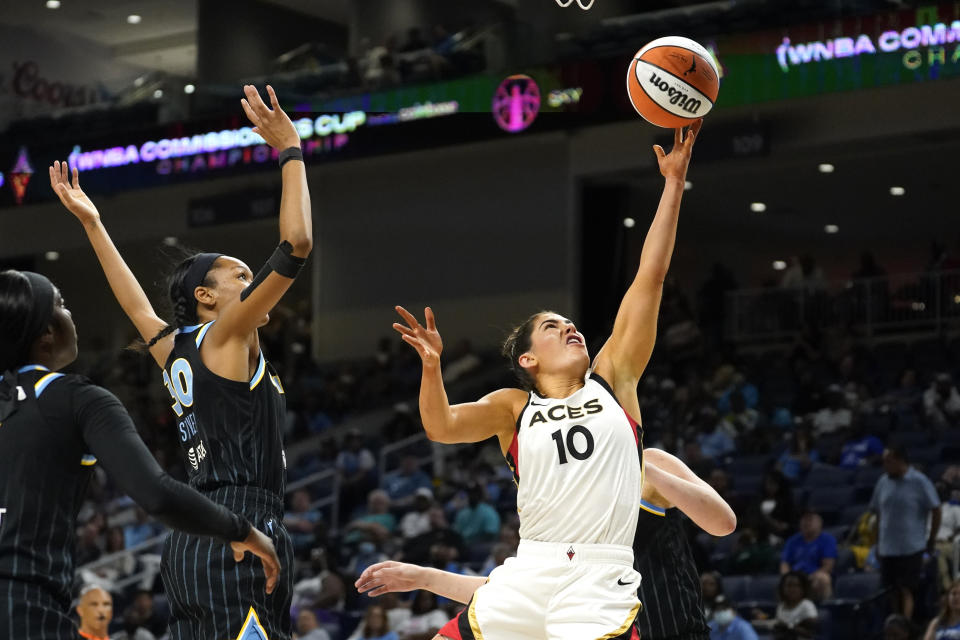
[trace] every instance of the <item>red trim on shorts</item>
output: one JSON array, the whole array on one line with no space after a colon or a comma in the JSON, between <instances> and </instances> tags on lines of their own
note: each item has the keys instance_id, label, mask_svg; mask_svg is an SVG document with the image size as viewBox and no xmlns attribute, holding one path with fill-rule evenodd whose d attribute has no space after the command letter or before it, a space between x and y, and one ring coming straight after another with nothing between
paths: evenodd
<instances>
[{"instance_id":1,"label":"red trim on shorts","mask_svg":"<svg viewBox=\"0 0 960 640\"><path fill-rule=\"evenodd\" d=\"M437 633L442 636L456 640L463 640L463 639L458 626L460 616L465 609L455 617L444 625Z\"/></svg>"}]
</instances>

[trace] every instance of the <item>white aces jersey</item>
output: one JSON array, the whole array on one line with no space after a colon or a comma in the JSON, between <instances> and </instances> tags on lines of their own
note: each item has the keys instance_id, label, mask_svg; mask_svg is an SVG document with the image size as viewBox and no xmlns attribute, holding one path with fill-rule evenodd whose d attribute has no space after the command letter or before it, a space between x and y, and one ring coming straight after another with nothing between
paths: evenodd
<instances>
[{"instance_id":1,"label":"white aces jersey","mask_svg":"<svg viewBox=\"0 0 960 640\"><path fill-rule=\"evenodd\" d=\"M642 493L642 429L622 408L608 384L597 374L589 372L582 388L565 399L544 398L532 391L518 419L516 433L505 457L512 470L518 486L517 506L520 519L520 538L529 540L562 543L633 545Z\"/></svg>"}]
</instances>

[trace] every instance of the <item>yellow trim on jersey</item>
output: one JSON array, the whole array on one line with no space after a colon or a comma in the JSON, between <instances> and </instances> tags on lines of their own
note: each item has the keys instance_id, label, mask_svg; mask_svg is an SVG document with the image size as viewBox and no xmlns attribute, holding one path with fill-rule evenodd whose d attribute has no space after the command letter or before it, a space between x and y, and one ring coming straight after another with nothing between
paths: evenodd
<instances>
[{"instance_id":1,"label":"yellow trim on jersey","mask_svg":"<svg viewBox=\"0 0 960 640\"><path fill-rule=\"evenodd\" d=\"M472 631L476 640L484 640L476 615L476 593L471 601L468 611L468 620Z\"/></svg>"},{"instance_id":2,"label":"yellow trim on jersey","mask_svg":"<svg viewBox=\"0 0 960 640\"><path fill-rule=\"evenodd\" d=\"M271 375L270 378L271 381L280 394L285 394L285 392L278 376L274 375Z\"/></svg>"},{"instance_id":3,"label":"yellow trim on jersey","mask_svg":"<svg viewBox=\"0 0 960 640\"><path fill-rule=\"evenodd\" d=\"M81 466L92 466L97 464L97 458L92 455L87 454L83 456L81 460Z\"/></svg>"},{"instance_id":4,"label":"yellow trim on jersey","mask_svg":"<svg viewBox=\"0 0 960 640\"><path fill-rule=\"evenodd\" d=\"M656 516L665 517L666 509L653 504L641 499L640 506L641 509Z\"/></svg>"},{"instance_id":5,"label":"yellow trim on jersey","mask_svg":"<svg viewBox=\"0 0 960 640\"><path fill-rule=\"evenodd\" d=\"M639 600L636 605L632 609L626 621L619 629L601 637L597 640L609 640L618 637L626 632L634 622L642 606Z\"/></svg>"},{"instance_id":6,"label":"yellow trim on jersey","mask_svg":"<svg viewBox=\"0 0 960 640\"><path fill-rule=\"evenodd\" d=\"M212 325L214 321L210 321L201 326L195 337L195 342L198 348L200 347L206 333Z\"/></svg>"},{"instance_id":7,"label":"yellow trim on jersey","mask_svg":"<svg viewBox=\"0 0 960 640\"><path fill-rule=\"evenodd\" d=\"M266 631L263 627L253 607L251 606L244 623L236 639L237 640L241 640L251 625L251 621L262 633L264 638L268 638Z\"/></svg>"},{"instance_id":8,"label":"yellow trim on jersey","mask_svg":"<svg viewBox=\"0 0 960 640\"><path fill-rule=\"evenodd\" d=\"M39 396L50 382L54 379L64 375L56 372L52 372L45 375L40 378L35 384L35 395Z\"/></svg>"},{"instance_id":9,"label":"yellow trim on jersey","mask_svg":"<svg viewBox=\"0 0 960 640\"><path fill-rule=\"evenodd\" d=\"M251 391L259 384L263 378L266 371L266 365L264 356L261 351L259 361L258 368L254 375L253 379L250 382L249 387Z\"/></svg>"}]
</instances>

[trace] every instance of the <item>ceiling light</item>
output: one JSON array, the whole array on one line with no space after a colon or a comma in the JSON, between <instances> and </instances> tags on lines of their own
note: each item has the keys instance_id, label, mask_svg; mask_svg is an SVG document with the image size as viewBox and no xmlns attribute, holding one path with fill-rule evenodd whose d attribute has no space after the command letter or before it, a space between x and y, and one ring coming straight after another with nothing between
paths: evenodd
<instances>
[{"instance_id":1,"label":"ceiling light","mask_svg":"<svg viewBox=\"0 0 960 640\"><path fill-rule=\"evenodd\" d=\"M60 256L59 252L55 251L46 251L45 256L46 260L50 261L54 261L58 260Z\"/></svg>"},{"instance_id":2,"label":"ceiling light","mask_svg":"<svg viewBox=\"0 0 960 640\"><path fill-rule=\"evenodd\" d=\"M161 89L157 89L153 92L153 96L155 99L159 99L163 97L163 90Z\"/></svg>"},{"instance_id":3,"label":"ceiling light","mask_svg":"<svg viewBox=\"0 0 960 640\"><path fill-rule=\"evenodd\" d=\"M629 228L633 228L635 225L635 221L632 217L628 217L623 219L623 223L624 227Z\"/></svg>"},{"instance_id":4,"label":"ceiling light","mask_svg":"<svg viewBox=\"0 0 960 640\"><path fill-rule=\"evenodd\" d=\"M890 194L894 196L903 196L905 193L905 189L900 186L894 186L890 188Z\"/></svg>"},{"instance_id":5,"label":"ceiling light","mask_svg":"<svg viewBox=\"0 0 960 640\"><path fill-rule=\"evenodd\" d=\"M134 25L141 23L142 19L141 15L136 14L132 14L127 16L127 22Z\"/></svg>"},{"instance_id":6,"label":"ceiling light","mask_svg":"<svg viewBox=\"0 0 960 640\"><path fill-rule=\"evenodd\" d=\"M688 191L692 190L693 186L693 184L691 181L687 180L686 182L685 180L684 191Z\"/></svg>"},{"instance_id":7,"label":"ceiling light","mask_svg":"<svg viewBox=\"0 0 960 640\"><path fill-rule=\"evenodd\" d=\"M139 87L143 85L146 79L142 76L140 76L135 79L133 83L135 87Z\"/></svg>"},{"instance_id":8,"label":"ceiling light","mask_svg":"<svg viewBox=\"0 0 960 640\"><path fill-rule=\"evenodd\" d=\"M61 4L60 0L47 0L46 3L46 7L49 9L56 9L60 8Z\"/></svg>"},{"instance_id":9,"label":"ceiling light","mask_svg":"<svg viewBox=\"0 0 960 640\"><path fill-rule=\"evenodd\" d=\"M163 239L163 244L167 246L176 246L178 243L178 238L172 236L168 236Z\"/></svg>"},{"instance_id":10,"label":"ceiling light","mask_svg":"<svg viewBox=\"0 0 960 640\"><path fill-rule=\"evenodd\" d=\"M779 271L785 270L787 266L786 262L781 260L777 260L772 263L773 269Z\"/></svg>"},{"instance_id":11,"label":"ceiling light","mask_svg":"<svg viewBox=\"0 0 960 640\"><path fill-rule=\"evenodd\" d=\"M824 231L829 234L835 234L839 231L839 227L833 224L829 224L824 226Z\"/></svg>"},{"instance_id":12,"label":"ceiling light","mask_svg":"<svg viewBox=\"0 0 960 640\"><path fill-rule=\"evenodd\" d=\"M833 173L835 169L834 165L829 163L822 163L818 165L818 170L822 173Z\"/></svg>"},{"instance_id":13,"label":"ceiling light","mask_svg":"<svg viewBox=\"0 0 960 640\"><path fill-rule=\"evenodd\" d=\"M761 202L754 202L750 204L750 208L752 212L761 213L766 211L767 207L765 203Z\"/></svg>"},{"instance_id":14,"label":"ceiling light","mask_svg":"<svg viewBox=\"0 0 960 640\"><path fill-rule=\"evenodd\" d=\"M184 93L188 94L192 94L194 93L196 89L195 85L187 83L184 87Z\"/></svg>"}]
</instances>

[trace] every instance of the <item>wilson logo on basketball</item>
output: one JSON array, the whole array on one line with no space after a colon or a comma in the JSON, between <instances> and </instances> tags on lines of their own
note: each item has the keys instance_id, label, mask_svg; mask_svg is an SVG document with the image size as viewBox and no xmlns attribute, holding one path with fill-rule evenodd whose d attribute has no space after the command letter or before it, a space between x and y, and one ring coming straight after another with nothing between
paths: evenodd
<instances>
[{"instance_id":1,"label":"wilson logo on basketball","mask_svg":"<svg viewBox=\"0 0 960 640\"><path fill-rule=\"evenodd\" d=\"M702 106L702 100L695 98L671 85L669 82L663 79L655 72L653 72L649 81L652 86L662 92L667 94L670 104L677 106L690 114L698 114Z\"/></svg>"}]
</instances>

